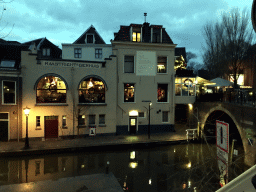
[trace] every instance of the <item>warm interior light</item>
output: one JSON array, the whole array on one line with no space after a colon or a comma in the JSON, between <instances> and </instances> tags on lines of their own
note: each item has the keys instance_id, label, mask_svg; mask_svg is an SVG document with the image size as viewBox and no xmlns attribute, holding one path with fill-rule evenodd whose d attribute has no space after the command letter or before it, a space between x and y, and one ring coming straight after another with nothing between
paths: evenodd
<instances>
[{"instance_id":1,"label":"warm interior light","mask_svg":"<svg viewBox=\"0 0 256 192\"><path fill-rule=\"evenodd\" d=\"M25 115L29 115L30 110L31 109L27 107L23 109L25 114Z\"/></svg>"},{"instance_id":2,"label":"warm interior light","mask_svg":"<svg viewBox=\"0 0 256 192\"><path fill-rule=\"evenodd\" d=\"M131 151L133 152L130 152L130 159L135 159L135 151Z\"/></svg>"},{"instance_id":3,"label":"warm interior light","mask_svg":"<svg viewBox=\"0 0 256 192\"><path fill-rule=\"evenodd\" d=\"M138 116L138 111L137 110L133 110L129 112L129 116Z\"/></svg>"},{"instance_id":4,"label":"warm interior light","mask_svg":"<svg viewBox=\"0 0 256 192\"><path fill-rule=\"evenodd\" d=\"M135 168L139 165L138 164L137 162L130 162L129 166L134 169Z\"/></svg>"},{"instance_id":5,"label":"warm interior light","mask_svg":"<svg viewBox=\"0 0 256 192\"><path fill-rule=\"evenodd\" d=\"M192 110L193 109L193 105L192 104L188 104L189 108L189 110Z\"/></svg>"},{"instance_id":6,"label":"warm interior light","mask_svg":"<svg viewBox=\"0 0 256 192\"><path fill-rule=\"evenodd\" d=\"M149 185L151 185L152 180L150 178L149 181Z\"/></svg>"},{"instance_id":7,"label":"warm interior light","mask_svg":"<svg viewBox=\"0 0 256 192\"><path fill-rule=\"evenodd\" d=\"M191 168L191 163L190 161L187 165L187 168Z\"/></svg>"}]
</instances>

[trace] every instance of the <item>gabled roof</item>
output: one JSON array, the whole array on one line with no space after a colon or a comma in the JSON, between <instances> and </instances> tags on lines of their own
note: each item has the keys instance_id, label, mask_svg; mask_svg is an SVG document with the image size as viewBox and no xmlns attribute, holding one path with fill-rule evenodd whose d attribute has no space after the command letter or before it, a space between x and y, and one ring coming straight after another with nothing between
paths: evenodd
<instances>
[{"instance_id":1,"label":"gabled roof","mask_svg":"<svg viewBox=\"0 0 256 192\"><path fill-rule=\"evenodd\" d=\"M165 28L162 27L162 25L150 25L149 27L149 23L146 22L142 24L131 24L128 26L120 26L120 30L116 33L114 33L114 41L130 41L130 31L131 27L142 27L142 34L143 42L149 42L150 40L151 29L162 29L162 43L173 44L173 42L172 40L166 31Z\"/></svg>"},{"instance_id":2,"label":"gabled roof","mask_svg":"<svg viewBox=\"0 0 256 192\"><path fill-rule=\"evenodd\" d=\"M105 42L96 30L92 24L76 41L72 44L87 44L85 43L86 35L87 34L94 34L95 42L94 44L106 44Z\"/></svg>"},{"instance_id":3,"label":"gabled roof","mask_svg":"<svg viewBox=\"0 0 256 192\"><path fill-rule=\"evenodd\" d=\"M40 46L42 43L46 38L45 36L45 38L41 38L34 40L22 43L22 45L26 45L29 46L34 43L37 48L37 50L40 50Z\"/></svg>"},{"instance_id":4,"label":"gabled roof","mask_svg":"<svg viewBox=\"0 0 256 192\"><path fill-rule=\"evenodd\" d=\"M7 41L3 39L0 38L0 43L5 44L15 44L13 45L18 44L22 44L20 42L16 41Z\"/></svg>"}]
</instances>

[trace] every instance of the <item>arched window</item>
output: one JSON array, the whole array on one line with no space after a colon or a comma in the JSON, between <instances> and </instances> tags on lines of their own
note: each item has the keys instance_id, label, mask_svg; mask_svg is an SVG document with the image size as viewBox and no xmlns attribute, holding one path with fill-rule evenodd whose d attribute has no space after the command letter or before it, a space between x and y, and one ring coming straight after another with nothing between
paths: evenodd
<instances>
[{"instance_id":1,"label":"arched window","mask_svg":"<svg viewBox=\"0 0 256 192\"><path fill-rule=\"evenodd\" d=\"M105 86L102 80L92 77L87 79L86 79L80 83L79 88L79 103L105 103Z\"/></svg>"},{"instance_id":2,"label":"arched window","mask_svg":"<svg viewBox=\"0 0 256 192\"><path fill-rule=\"evenodd\" d=\"M66 86L64 81L58 77L52 76L48 76L44 77L38 82L37 87L37 95L36 97L37 103L66 103Z\"/></svg>"}]
</instances>

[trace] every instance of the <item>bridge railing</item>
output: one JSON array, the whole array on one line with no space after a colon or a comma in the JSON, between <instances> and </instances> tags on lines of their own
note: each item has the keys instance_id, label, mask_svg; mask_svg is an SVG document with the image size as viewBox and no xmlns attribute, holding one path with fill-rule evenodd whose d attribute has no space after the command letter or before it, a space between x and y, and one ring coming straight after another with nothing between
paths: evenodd
<instances>
[{"instance_id":1,"label":"bridge railing","mask_svg":"<svg viewBox=\"0 0 256 192\"><path fill-rule=\"evenodd\" d=\"M201 94L197 95L196 100L196 101L201 102L227 102L234 103L242 105L247 105L249 106L256 107L256 91L251 90L247 90L235 89L237 90L222 92L224 93L211 93Z\"/></svg>"}]
</instances>

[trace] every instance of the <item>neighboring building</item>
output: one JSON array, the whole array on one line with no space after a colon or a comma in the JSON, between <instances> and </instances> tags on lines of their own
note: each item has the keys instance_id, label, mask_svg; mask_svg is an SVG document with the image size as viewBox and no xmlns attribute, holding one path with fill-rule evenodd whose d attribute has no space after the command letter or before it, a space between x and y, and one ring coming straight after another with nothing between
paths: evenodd
<instances>
[{"instance_id":1,"label":"neighboring building","mask_svg":"<svg viewBox=\"0 0 256 192\"><path fill-rule=\"evenodd\" d=\"M21 138L22 102L22 78L20 74L21 72L20 68L21 56L21 51L22 47L19 43L1 40L0 45L0 91L1 89L0 100L0 141L7 141Z\"/></svg>"},{"instance_id":2,"label":"neighboring building","mask_svg":"<svg viewBox=\"0 0 256 192\"><path fill-rule=\"evenodd\" d=\"M91 26L72 44L62 44L62 59L74 60L78 60L85 61L85 60L90 61L104 61L105 58L109 58L109 57L112 53L112 49L111 44L106 44L105 42L93 26Z\"/></svg>"}]
</instances>

